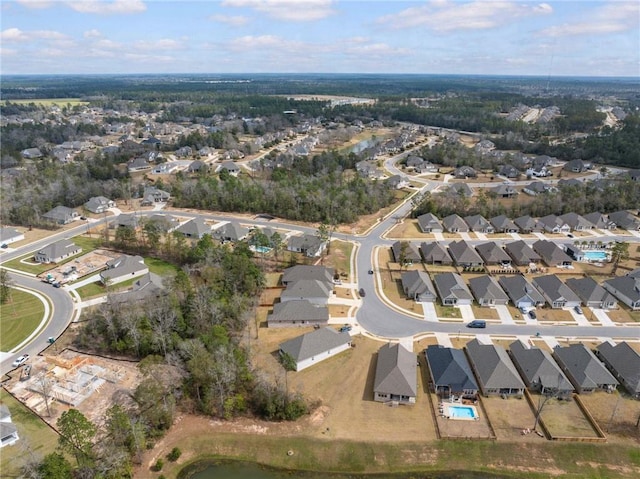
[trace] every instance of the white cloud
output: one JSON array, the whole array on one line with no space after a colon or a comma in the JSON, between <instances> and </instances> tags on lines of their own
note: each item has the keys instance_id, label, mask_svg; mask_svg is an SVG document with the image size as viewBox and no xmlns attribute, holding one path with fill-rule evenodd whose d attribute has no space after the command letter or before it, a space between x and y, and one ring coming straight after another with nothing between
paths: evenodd
<instances>
[{"instance_id":1,"label":"white cloud","mask_svg":"<svg viewBox=\"0 0 640 479\"><path fill-rule=\"evenodd\" d=\"M310 21L321 20L334 14L335 10L332 8L333 0L224 0L221 5L226 7L249 8L254 9L271 17L276 19L288 21Z\"/></svg>"},{"instance_id":2,"label":"white cloud","mask_svg":"<svg viewBox=\"0 0 640 479\"><path fill-rule=\"evenodd\" d=\"M210 15L209 19L216 22L226 24L233 26L242 26L248 23L249 19L244 16L238 16L216 15Z\"/></svg>"},{"instance_id":3,"label":"white cloud","mask_svg":"<svg viewBox=\"0 0 640 479\"><path fill-rule=\"evenodd\" d=\"M93 29L91 30L86 31L83 33L83 37L88 39L95 38L100 38L102 37L102 33L98 30L97 29Z\"/></svg>"},{"instance_id":4,"label":"white cloud","mask_svg":"<svg viewBox=\"0 0 640 479\"><path fill-rule=\"evenodd\" d=\"M76 11L81 13L100 14L127 14L140 13L146 11L146 4L141 0L70 0L66 2L69 7Z\"/></svg>"},{"instance_id":5,"label":"white cloud","mask_svg":"<svg viewBox=\"0 0 640 479\"><path fill-rule=\"evenodd\" d=\"M40 9L47 8L51 6L53 2L52 1L42 0L17 0L19 4L31 9Z\"/></svg>"},{"instance_id":6,"label":"white cloud","mask_svg":"<svg viewBox=\"0 0 640 479\"><path fill-rule=\"evenodd\" d=\"M11 42L24 41L29 40L29 36L24 32L17 28L10 28L5 30L0 33L0 40L5 41L13 41Z\"/></svg>"},{"instance_id":7,"label":"white cloud","mask_svg":"<svg viewBox=\"0 0 640 479\"><path fill-rule=\"evenodd\" d=\"M175 61L174 57L165 55L154 55L134 53L127 53L122 57L126 60L128 60L145 63L167 63Z\"/></svg>"},{"instance_id":8,"label":"white cloud","mask_svg":"<svg viewBox=\"0 0 640 479\"><path fill-rule=\"evenodd\" d=\"M618 2L611 2L600 8L592 10L589 16L584 16L578 21L550 27L539 32L542 36L560 37L565 36L619 33L634 29L638 29L640 25L640 3L633 1L622 1Z\"/></svg>"},{"instance_id":9,"label":"white cloud","mask_svg":"<svg viewBox=\"0 0 640 479\"><path fill-rule=\"evenodd\" d=\"M117 50L122 48L124 46L120 43L112 40L106 39L100 39L92 44L92 47L103 50Z\"/></svg>"},{"instance_id":10,"label":"white cloud","mask_svg":"<svg viewBox=\"0 0 640 479\"><path fill-rule=\"evenodd\" d=\"M516 19L536 15L545 15L553 12L552 6L545 3L534 5L507 0L487 1L479 0L463 3L446 0L436 0L420 6L408 8L396 14L389 15L379 18L378 23L385 24L395 29L414 27L424 27L439 31L487 29L506 24Z\"/></svg>"},{"instance_id":11,"label":"white cloud","mask_svg":"<svg viewBox=\"0 0 640 479\"><path fill-rule=\"evenodd\" d=\"M161 39L159 40L144 40L138 41L134 43L134 48L138 50L143 50L147 51L156 50L178 50L186 48L183 42L172 39Z\"/></svg>"},{"instance_id":12,"label":"white cloud","mask_svg":"<svg viewBox=\"0 0 640 479\"><path fill-rule=\"evenodd\" d=\"M52 40L62 42L66 42L70 41L68 36L59 32L50 30L40 30L25 32L17 28L10 28L0 32L0 38L2 41L13 42L26 42L40 39L47 40Z\"/></svg>"}]
</instances>

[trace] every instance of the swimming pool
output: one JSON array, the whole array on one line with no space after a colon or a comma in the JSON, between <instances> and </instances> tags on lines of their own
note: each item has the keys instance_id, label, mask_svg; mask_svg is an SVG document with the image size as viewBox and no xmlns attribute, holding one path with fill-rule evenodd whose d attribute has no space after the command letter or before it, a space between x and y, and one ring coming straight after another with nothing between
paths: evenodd
<instances>
[{"instance_id":1,"label":"swimming pool","mask_svg":"<svg viewBox=\"0 0 640 479\"><path fill-rule=\"evenodd\" d=\"M271 251L271 248L263 246L251 246L250 249L260 253L267 253Z\"/></svg>"},{"instance_id":2,"label":"swimming pool","mask_svg":"<svg viewBox=\"0 0 640 479\"><path fill-rule=\"evenodd\" d=\"M479 418L476 408L473 406L453 405L449 404L445 404L444 415L450 419L461 420L474 420Z\"/></svg>"},{"instance_id":3,"label":"swimming pool","mask_svg":"<svg viewBox=\"0 0 640 479\"><path fill-rule=\"evenodd\" d=\"M585 251L584 254L585 260L594 262L597 261L607 261L608 259L608 255L606 252L602 251Z\"/></svg>"}]
</instances>

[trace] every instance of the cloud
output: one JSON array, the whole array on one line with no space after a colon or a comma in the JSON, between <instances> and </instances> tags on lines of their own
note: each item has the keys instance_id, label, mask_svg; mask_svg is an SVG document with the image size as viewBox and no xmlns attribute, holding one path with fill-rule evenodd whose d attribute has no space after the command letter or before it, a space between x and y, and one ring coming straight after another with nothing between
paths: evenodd
<instances>
[{"instance_id":1,"label":"cloud","mask_svg":"<svg viewBox=\"0 0 640 479\"><path fill-rule=\"evenodd\" d=\"M141 40L134 43L134 48L138 50L150 51L157 50L180 50L185 48L185 44L181 41L170 39L162 39L158 40Z\"/></svg>"},{"instance_id":2,"label":"cloud","mask_svg":"<svg viewBox=\"0 0 640 479\"><path fill-rule=\"evenodd\" d=\"M208 18L213 21L234 26L243 26L249 22L248 18L244 16L238 16L216 15L212 15Z\"/></svg>"},{"instance_id":3,"label":"cloud","mask_svg":"<svg viewBox=\"0 0 640 479\"><path fill-rule=\"evenodd\" d=\"M549 4L543 3L535 5L511 1L487 1L479 0L463 3L446 0L435 0L423 5L406 9L396 14L388 15L378 19L378 23L387 25L394 29L398 29L414 27L424 27L443 32L458 30L466 30L487 29L507 24L515 19L537 15L546 15L552 13L553 9Z\"/></svg>"},{"instance_id":4,"label":"cloud","mask_svg":"<svg viewBox=\"0 0 640 479\"><path fill-rule=\"evenodd\" d=\"M88 39L95 38L100 38L102 37L102 33L98 30L97 29L93 29L91 30L86 31L83 33L83 37Z\"/></svg>"},{"instance_id":5,"label":"cloud","mask_svg":"<svg viewBox=\"0 0 640 479\"><path fill-rule=\"evenodd\" d=\"M29 40L29 36L24 32L17 28L10 28L5 30L0 33L0 40L5 41L13 42L24 41Z\"/></svg>"},{"instance_id":6,"label":"cloud","mask_svg":"<svg viewBox=\"0 0 640 479\"><path fill-rule=\"evenodd\" d=\"M2 41L13 42L24 42L41 39L46 40L51 40L65 42L69 41L69 37L66 35L56 31L48 30L40 30L28 32L25 32L17 28L10 28L0 32L0 38Z\"/></svg>"},{"instance_id":7,"label":"cloud","mask_svg":"<svg viewBox=\"0 0 640 479\"><path fill-rule=\"evenodd\" d=\"M51 6L53 2L52 1L42 0L17 0L19 4L20 4L27 8L34 9L40 9L47 8Z\"/></svg>"},{"instance_id":8,"label":"cloud","mask_svg":"<svg viewBox=\"0 0 640 479\"><path fill-rule=\"evenodd\" d=\"M146 11L146 4L141 0L70 0L65 3L76 12L103 15L114 14L129 14L140 13Z\"/></svg>"},{"instance_id":9,"label":"cloud","mask_svg":"<svg viewBox=\"0 0 640 479\"><path fill-rule=\"evenodd\" d=\"M640 25L640 4L635 1L622 1L618 2L611 2L600 8L592 10L588 16L584 16L580 21L553 26L540 31L539 35L544 36L558 37L582 35L600 35L624 32L629 30L638 29Z\"/></svg>"},{"instance_id":10,"label":"cloud","mask_svg":"<svg viewBox=\"0 0 640 479\"><path fill-rule=\"evenodd\" d=\"M332 8L333 0L224 0L221 5L225 7L248 8L254 9L272 18L280 20L297 22L321 20L335 14L335 10Z\"/></svg>"}]
</instances>

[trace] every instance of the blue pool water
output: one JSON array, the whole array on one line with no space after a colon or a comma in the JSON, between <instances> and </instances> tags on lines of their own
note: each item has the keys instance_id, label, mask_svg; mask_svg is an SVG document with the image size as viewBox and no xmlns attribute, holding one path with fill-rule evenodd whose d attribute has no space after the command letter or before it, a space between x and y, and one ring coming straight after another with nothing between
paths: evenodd
<instances>
[{"instance_id":1,"label":"blue pool water","mask_svg":"<svg viewBox=\"0 0 640 479\"><path fill-rule=\"evenodd\" d=\"M475 419L476 415L474 408L466 406L449 406L448 410L451 418L462 419Z\"/></svg>"},{"instance_id":2,"label":"blue pool water","mask_svg":"<svg viewBox=\"0 0 640 479\"><path fill-rule=\"evenodd\" d=\"M263 246L255 246L254 248L256 252L263 253L267 253L272 250L271 249L271 248Z\"/></svg>"},{"instance_id":3,"label":"blue pool water","mask_svg":"<svg viewBox=\"0 0 640 479\"><path fill-rule=\"evenodd\" d=\"M608 257L607 253L602 251L585 251L584 254L585 259L589 261L605 261L609 258Z\"/></svg>"}]
</instances>

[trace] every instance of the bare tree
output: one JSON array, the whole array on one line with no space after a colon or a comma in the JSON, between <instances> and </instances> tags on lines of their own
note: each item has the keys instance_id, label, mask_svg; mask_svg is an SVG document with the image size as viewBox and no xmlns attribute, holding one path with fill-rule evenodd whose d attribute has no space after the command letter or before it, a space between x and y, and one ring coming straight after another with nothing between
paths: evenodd
<instances>
[{"instance_id":1,"label":"bare tree","mask_svg":"<svg viewBox=\"0 0 640 479\"><path fill-rule=\"evenodd\" d=\"M35 378L35 382L34 387L37 392L42 395L46 408L48 417L51 417L50 407L50 403L52 391L54 383L52 380L47 377L46 372L42 372Z\"/></svg>"}]
</instances>

